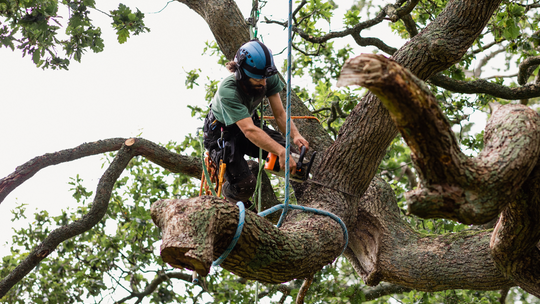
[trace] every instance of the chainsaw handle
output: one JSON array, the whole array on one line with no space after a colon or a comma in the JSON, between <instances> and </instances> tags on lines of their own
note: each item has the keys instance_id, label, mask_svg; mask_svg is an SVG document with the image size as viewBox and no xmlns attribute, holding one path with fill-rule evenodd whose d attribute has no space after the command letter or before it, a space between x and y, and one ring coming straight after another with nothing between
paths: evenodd
<instances>
[{"instance_id":1,"label":"chainsaw handle","mask_svg":"<svg viewBox=\"0 0 540 304\"><path fill-rule=\"evenodd\" d=\"M298 162L297 163L297 170L301 170L302 169L303 161L304 158L306 153L306 148L307 147L303 146L301 147L301 151Z\"/></svg>"}]
</instances>

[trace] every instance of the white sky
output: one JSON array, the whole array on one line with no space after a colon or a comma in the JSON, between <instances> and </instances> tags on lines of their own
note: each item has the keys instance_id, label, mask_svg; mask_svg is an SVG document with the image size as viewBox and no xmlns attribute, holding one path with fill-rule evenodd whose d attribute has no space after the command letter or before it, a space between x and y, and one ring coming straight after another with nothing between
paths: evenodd
<instances>
[{"instance_id":1,"label":"white sky","mask_svg":"<svg viewBox=\"0 0 540 304\"><path fill-rule=\"evenodd\" d=\"M105 51L99 54L87 53L80 64L72 60L69 71L47 70L36 68L30 57L21 58L21 51L0 48L0 81L1 87L0 136L2 159L0 163L0 177L7 176L18 166L36 156L77 146L83 143L107 138L135 136L142 132L142 137L155 142L181 141L188 132L196 132L196 122L185 109L187 104L204 103L204 92L184 89L185 71L200 67L201 54L206 40L212 39L210 31L202 19L184 5L174 2L159 14L147 14L146 24L153 32L131 37L126 44L121 45L117 42L106 15L93 11L90 16L104 31ZM0 244L10 240L11 212L18 202L29 204L28 209L32 213L35 208L45 209L54 214L69 205L75 207L75 203L68 191L69 178L80 174L90 190L94 190L98 180L102 173L100 155L44 169L11 193L0 206L0 220L2 224ZM164 7L167 1L151 2L140 1L128 5L139 8L142 12L155 12ZM207 64L214 77L225 72L218 69L217 64ZM115 7L97 4L105 12ZM9 253L3 245L0 249L1 256Z\"/></svg>"}]
</instances>

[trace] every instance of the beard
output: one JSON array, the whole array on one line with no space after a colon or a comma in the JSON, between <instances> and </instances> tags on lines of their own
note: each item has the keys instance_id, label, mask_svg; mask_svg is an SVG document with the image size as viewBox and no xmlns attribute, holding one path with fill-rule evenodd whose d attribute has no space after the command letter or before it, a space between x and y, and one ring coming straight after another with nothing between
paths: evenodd
<instances>
[{"instance_id":1,"label":"beard","mask_svg":"<svg viewBox=\"0 0 540 304\"><path fill-rule=\"evenodd\" d=\"M253 85L248 79L244 81L242 81L242 85L246 93L250 96L255 97L259 97L265 94L267 89L267 86L263 85Z\"/></svg>"}]
</instances>

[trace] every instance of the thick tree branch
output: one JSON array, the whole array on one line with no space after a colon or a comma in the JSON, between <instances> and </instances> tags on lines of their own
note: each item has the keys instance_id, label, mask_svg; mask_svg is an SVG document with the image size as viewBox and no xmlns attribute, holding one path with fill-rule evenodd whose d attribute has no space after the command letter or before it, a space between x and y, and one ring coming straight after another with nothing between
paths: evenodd
<instances>
[{"instance_id":1,"label":"thick tree branch","mask_svg":"<svg viewBox=\"0 0 540 304\"><path fill-rule=\"evenodd\" d=\"M351 262L366 284L373 286L383 281L409 288L431 292L450 289L495 290L516 285L509 279L504 277L491 257L489 245L491 230L461 232L442 235L426 235L416 232L400 218L400 213L392 188L380 178L375 177L361 200L358 212L358 221L350 226L350 243L345 255Z\"/></svg>"},{"instance_id":2,"label":"thick tree branch","mask_svg":"<svg viewBox=\"0 0 540 304\"><path fill-rule=\"evenodd\" d=\"M366 87L379 97L389 112L412 152L413 160L421 176L423 184L420 188L407 193L410 212L424 218L441 217L460 221L469 224L482 224L496 217L500 212L516 194L534 167L540 154L540 118L535 111L520 105L510 105L500 108L492 114L486 129L484 150L475 158L467 158L460 150L450 125L441 111L435 98L420 80L393 61L379 55L365 54L348 60L343 69L338 85L356 84Z\"/></svg>"},{"instance_id":3,"label":"thick tree branch","mask_svg":"<svg viewBox=\"0 0 540 304\"><path fill-rule=\"evenodd\" d=\"M472 81L465 81L455 80L442 74L438 74L431 77L429 80L432 84L457 93L472 94L488 94L492 96L504 99L513 100L526 99L540 96L540 84L531 84L513 88L493 83L483 79Z\"/></svg>"},{"instance_id":4,"label":"thick tree branch","mask_svg":"<svg viewBox=\"0 0 540 304\"><path fill-rule=\"evenodd\" d=\"M63 241L87 231L95 225L102 219L106 212L113 187L118 178L128 164L132 157L136 156L136 151L131 143L126 142L119 151L117 155L98 183L94 200L88 213L79 220L54 230L28 255L26 259L19 264L9 275L0 281L0 299L18 282L31 271L59 245Z\"/></svg>"},{"instance_id":5,"label":"thick tree branch","mask_svg":"<svg viewBox=\"0 0 540 304\"><path fill-rule=\"evenodd\" d=\"M14 172L0 180L0 204L9 193L36 174L40 170L49 166L71 161L89 156L118 150L126 140L125 138L112 138L114 139L100 140L95 142L83 144L74 148L60 151L53 153L49 153L36 157L22 165L17 167Z\"/></svg>"},{"instance_id":6,"label":"thick tree branch","mask_svg":"<svg viewBox=\"0 0 540 304\"><path fill-rule=\"evenodd\" d=\"M298 218L294 221L288 221L279 229L266 220L247 210L242 233L234 249L220 266L246 279L253 279L267 283L279 283L289 281L295 278L307 278L315 271L332 262L342 249L345 243L341 229L338 224L328 217L305 213L298 216L288 215ZM209 273L212 262L219 257L231 241L238 224L239 212L238 208L224 200L208 196L203 197L184 200L161 200L153 204L151 210L152 218L163 234L162 238L161 253L163 261L174 267L193 270L203 277Z\"/></svg>"},{"instance_id":7,"label":"thick tree branch","mask_svg":"<svg viewBox=\"0 0 540 304\"><path fill-rule=\"evenodd\" d=\"M504 210L501 215L492 235L490 245L493 258L496 262L498 267L505 276L512 279L522 288L535 296L540 297L540 252L537 247L540 240L540 166L537 166L534 170L530 177L523 186L522 192L517 195Z\"/></svg>"}]
</instances>

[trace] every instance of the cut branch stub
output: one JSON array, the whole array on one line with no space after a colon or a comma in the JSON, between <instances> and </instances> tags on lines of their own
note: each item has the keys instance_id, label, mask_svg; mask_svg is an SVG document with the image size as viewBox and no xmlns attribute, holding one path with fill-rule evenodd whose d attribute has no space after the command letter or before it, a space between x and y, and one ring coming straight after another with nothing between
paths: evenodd
<instances>
[{"instance_id":1,"label":"cut branch stub","mask_svg":"<svg viewBox=\"0 0 540 304\"><path fill-rule=\"evenodd\" d=\"M540 154L540 119L535 111L522 105L508 105L500 107L493 114L486 128L485 147L477 158L468 158L461 152L450 125L439 107L436 100L424 83L394 61L379 55L364 54L346 61L337 86L354 85L364 86L377 95L389 112L395 124L412 151L412 158L422 181L422 187L407 193L410 212L424 218L445 218L460 221L467 224L483 224L495 218L517 192L534 167Z\"/></svg>"},{"instance_id":2,"label":"cut branch stub","mask_svg":"<svg viewBox=\"0 0 540 304\"><path fill-rule=\"evenodd\" d=\"M272 223L250 211L246 211L245 224L238 242L227 258L221 263L222 267L246 279L253 279L268 283L281 283L297 278L305 278L334 260L344 247L343 233L340 226L328 217L306 213L302 220L292 223L287 222L278 230ZM161 200L154 203L151 209L152 219L163 232L161 254L163 261L174 267L188 268L205 277L209 272L212 261L218 258L229 244L237 227L239 214L238 208L225 200L209 196L204 196L185 200Z\"/></svg>"}]
</instances>

